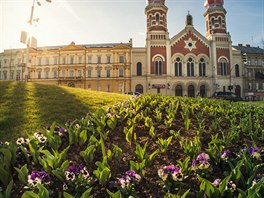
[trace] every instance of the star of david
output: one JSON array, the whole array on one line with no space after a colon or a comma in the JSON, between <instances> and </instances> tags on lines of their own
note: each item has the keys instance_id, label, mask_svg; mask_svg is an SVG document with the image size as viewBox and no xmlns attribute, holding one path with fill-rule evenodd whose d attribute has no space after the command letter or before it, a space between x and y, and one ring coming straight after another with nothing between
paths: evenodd
<instances>
[{"instance_id":1,"label":"star of david","mask_svg":"<svg viewBox=\"0 0 264 198\"><path fill-rule=\"evenodd\" d=\"M183 48L186 48L190 50L191 51L193 50L191 49L196 49L196 45L195 47L196 41L193 41L190 37L188 40L184 41L185 43L185 47Z\"/></svg>"}]
</instances>

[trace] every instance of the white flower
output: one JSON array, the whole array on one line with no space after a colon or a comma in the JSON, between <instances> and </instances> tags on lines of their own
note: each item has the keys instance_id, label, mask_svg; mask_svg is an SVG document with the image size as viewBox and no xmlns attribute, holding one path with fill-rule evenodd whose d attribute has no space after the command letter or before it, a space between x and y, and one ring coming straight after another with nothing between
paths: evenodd
<instances>
[{"instance_id":1,"label":"white flower","mask_svg":"<svg viewBox=\"0 0 264 198\"><path fill-rule=\"evenodd\" d=\"M67 171L65 172L66 180L69 181L74 181L75 179L75 174L72 172Z\"/></svg>"},{"instance_id":2,"label":"white flower","mask_svg":"<svg viewBox=\"0 0 264 198\"><path fill-rule=\"evenodd\" d=\"M124 178L120 178L118 181L119 185L121 185L122 188L125 188L126 186L126 182Z\"/></svg>"},{"instance_id":3,"label":"white flower","mask_svg":"<svg viewBox=\"0 0 264 198\"><path fill-rule=\"evenodd\" d=\"M173 180L176 181L182 181L183 179L183 174L180 172L174 172L172 175Z\"/></svg>"},{"instance_id":4,"label":"white flower","mask_svg":"<svg viewBox=\"0 0 264 198\"><path fill-rule=\"evenodd\" d=\"M67 184L65 182L63 185L63 191L67 190L68 188Z\"/></svg>"},{"instance_id":5,"label":"white flower","mask_svg":"<svg viewBox=\"0 0 264 198\"><path fill-rule=\"evenodd\" d=\"M141 176L139 174L135 174L135 180L138 182L142 181L141 180Z\"/></svg>"},{"instance_id":6,"label":"white flower","mask_svg":"<svg viewBox=\"0 0 264 198\"><path fill-rule=\"evenodd\" d=\"M162 169L159 169L158 172L159 177L164 181L167 179L168 175L167 173L166 175Z\"/></svg>"},{"instance_id":7,"label":"white flower","mask_svg":"<svg viewBox=\"0 0 264 198\"><path fill-rule=\"evenodd\" d=\"M42 135L43 136L39 136L38 139L38 141L41 143L45 143L47 141L47 137Z\"/></svg>"},{"instance_id":8,"label":"white flower","mask_svg":"<svg viewBox=\"0 0 264 198\"><path fill-rule=\"evenodd\" d=\"M38 138L42 136L42 133L40 132L35 132L34 135L34 137L38 139Z\"/></svg>"},{"instance_id":9,"label":"white flower","mask_svg":"<svg viewBox=\"0 0 264 198\"><path fill-rule=\"evenodd\" d=\"M21 137L17 139L16 143L17 145L21 145L25 143L25 139L22 137Z\"/></svg>"},{"instance_id":10,"label":"white flower","mask_svg":"<svg viewBox=\"0 0 264 198\"><path fill-rule=\"evenodd\" d=\"M89 173L87 169L86 168L85 166L80 172L81 172L84 179L88 179L89 177Z\"/></svg>"},{"instance_id":11,"label":"white flower","mask_svg":"<svg viewBox=\"0 0 264 198\"><path fill-rule=\"evenodd\" d=\"M259 152L253 152L252 155L252 157L257 159L258 160L262 159L261 158L261 156Z\"/></svg>"},{"instance_id":12,"label":"white flower","mask_svg":"<svg viewBox=\"0 0 264 198\"><path fill-rule=\"evenodd\" d=\"M205 162L201 162L199 166L200 171L201 170L204 169L208 169L210 165L211 164L207 161L203 161Z\"/></svg>"},{"instance_id":13,"label":"white flower","mask_svg":"<svg viewBox=\"0 0 264 198\"><path fill-rule=\"evenodd\" d=\"M31 175L29 175L28 178L28 182L29 186L34 187L38 186L37 185L37 184L41 184L41 179L37 177L33 180L32 178L31 180Z\"/></svg>"},{"instance_id":14,"label":"white flower","mask_svg":"<svg viewBox=\"0 0 264 198\"><path fill-rule=\"evenodd\" d=\"M29 144L30 140L28 138L24 138L25 144Z\"/></svg>"}]
</instances>

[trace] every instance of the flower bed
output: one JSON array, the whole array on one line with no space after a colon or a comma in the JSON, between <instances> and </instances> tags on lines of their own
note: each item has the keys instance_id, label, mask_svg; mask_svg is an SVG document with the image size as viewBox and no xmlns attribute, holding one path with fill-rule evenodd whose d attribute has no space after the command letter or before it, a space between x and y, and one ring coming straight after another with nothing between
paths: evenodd
<instances>
[{"instance_id":1,"label":"flower bed","mask_svg":"<svg viewBox=\"0 0 264 198\"><path fill-rule=\"evenodd\" d=\"M147 95L138 97L113 106L106 111L100 110L93 114L89 114L83 119L68 122L63 126L58 126L54 123L45 130L36 133L32 136L18 138L16 142L10 142L2 143L0 147L0 197L109 197L118 198L131 196L136 197L230 197L259 197L264 196L264 181L263 176L264 168L264 152L263 148L264 132L264 108L206 99L196 99L176 97L164 97L155 95Z\"/></svg>"}]
</instances>

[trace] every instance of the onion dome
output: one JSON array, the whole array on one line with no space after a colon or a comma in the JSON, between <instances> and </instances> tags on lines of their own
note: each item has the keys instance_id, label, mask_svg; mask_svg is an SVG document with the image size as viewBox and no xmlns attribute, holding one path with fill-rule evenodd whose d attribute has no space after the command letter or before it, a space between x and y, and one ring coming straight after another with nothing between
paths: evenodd
<instances>
[{"instance_id":1,"label":"onion dome","mask_svg":"<svg viewBox=\"0 0 264 198\"><path fill-rule=\"evenodd\" d=\"M212 7L219 6L223 6L224 2L224 0L205 0L204 6L207 8Z\"/></svg>"}]
</instances>

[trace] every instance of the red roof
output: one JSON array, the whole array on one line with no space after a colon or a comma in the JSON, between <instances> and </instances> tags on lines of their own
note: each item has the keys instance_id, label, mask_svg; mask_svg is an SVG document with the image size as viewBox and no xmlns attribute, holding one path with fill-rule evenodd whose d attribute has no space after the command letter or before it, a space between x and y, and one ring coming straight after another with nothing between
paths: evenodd
<instances>
[{"instance_id":1,"label":"red roof","mask_svg":"<svg viewBox=\"0 0 264 198\"><path fill-rule=\"evenodd\" d=\"M160 4L164 4L165 2L165 0L148 0L148 3L151 4L156 3Z\"/></svg>"}]
</instances>

